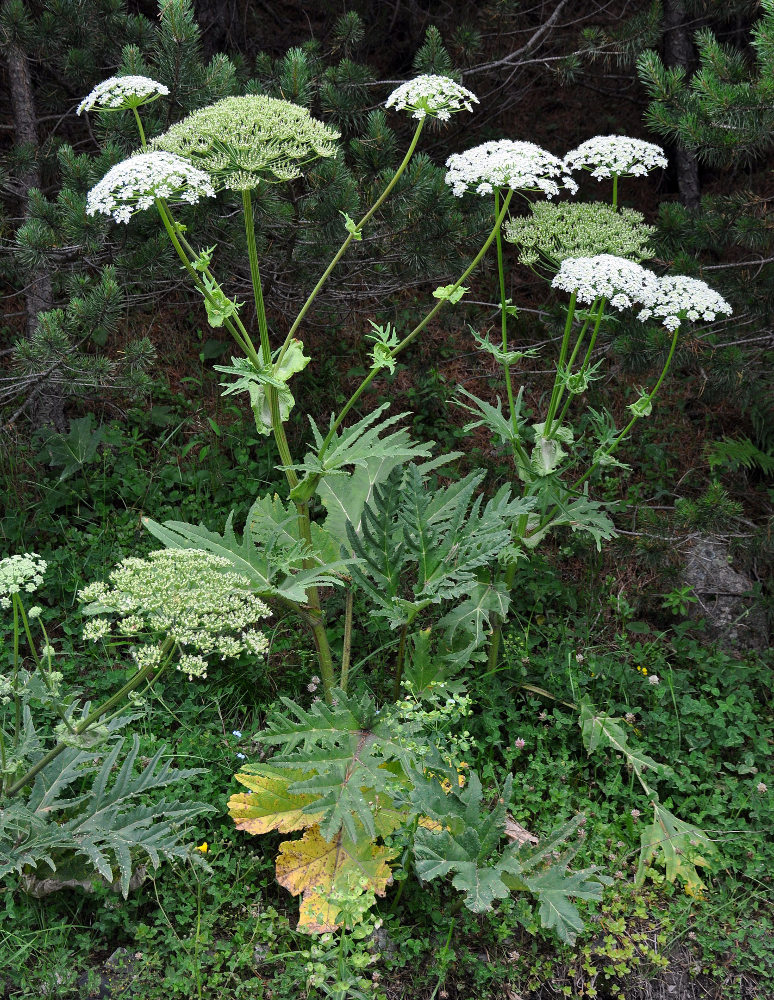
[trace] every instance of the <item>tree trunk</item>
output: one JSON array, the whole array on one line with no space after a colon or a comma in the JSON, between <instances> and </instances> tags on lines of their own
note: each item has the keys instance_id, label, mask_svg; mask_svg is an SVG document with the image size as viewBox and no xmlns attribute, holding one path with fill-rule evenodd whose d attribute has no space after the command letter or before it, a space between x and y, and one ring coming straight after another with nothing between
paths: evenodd
<instances>
[{"instance_id":1,"label":"tree trunk","mask_svg":"<svg viewBox=\"0 0 774 1000\"><path fill-rule=\"evenodd\" d=\"M664 62L667 67L682 67L689 77L695 65L695 54L692 38L693 28L689 27L685 7L683 0L664 0L663 7L664 15ZM687 208L699 208L701 197L698 160L694 152L677 143L675 148L676 156L678 187L681 201Z\"/></svg>"},{"instance_id":2,"label":"tree trunk","mask_svg":"<svg viewBox=\"0 0 774 1000\"><path fill-rule=\"evenodd\" d=\"M19 177L19 194L25 218L29 216L30 190L41 186L40 170L38 157L39 143L34 95L28 59L23 49L14 40L8 40L1 46L6 64L15 132L16 144L28 147L31 155L29 165ZM25 289L26 329L28 337L33 335L37 328L39 314L54 308L51 272L47 267L36 267L28 276ZM43 388L34 398L29 408L33 422L38 426L52 425L59 429L64 427L64 399L47 388Z\"/></svg>"}]
</instances>

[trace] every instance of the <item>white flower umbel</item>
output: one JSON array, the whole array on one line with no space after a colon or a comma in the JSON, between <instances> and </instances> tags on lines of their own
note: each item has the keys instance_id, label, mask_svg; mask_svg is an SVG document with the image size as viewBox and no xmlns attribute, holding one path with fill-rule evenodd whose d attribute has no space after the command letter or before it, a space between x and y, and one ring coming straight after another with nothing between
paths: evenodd
<instances>
[{"instance_id":1,"label":"white flower umbel","mask_svg":"<svg viewBox=\"0 0 774 1000\"><path fill-rule=\"evenodd\" d=\"M47 567L47 562L35 553L24 553L10 556L0 560L0 607L7 608L11 606L13 595L23 592L33 594L42 583Z\"/></svg>"},{"instance_id":2,"label":"white flower umbel","mask_svg":"<svg viewBox=\"0 0 774 1000\"><path fill-rule=\"evenodd\" d=\"M568 171L587 170L600 181L614 176L623 177L633 177L644 176L650 171L658 167L668 167L668 162L661 147L635 138L615 135L593 137L565 155L564 162Z\"/></svg>"},{"instance_id":3,"label":"white flower umbel","mask_svg":"<svg viewBox=\"0 0 774 1000\"><path fill-rule=\"evenodd\" d=\"M445 180L452 188L454 195L459 197L471 189L481 195L491 194L495 189L507 189L539 192L549 199L559 194L562 188L574 194L577 190L577 185L566 170L562 161L537 145L524 141L499 140L487 142L460 154L451 154L446 164L448 169Z\"/></svg>"},{"instance_id":4,"label":"white flower umbel","mask_svg":"<svg viewBox=\"0 0 774 1000\"><path fill-rule=\"evenodd\" d=\"M422 75L403 84L392 92L385 103L385 107L411 111L412 117L419 120L429 117L437 118L442 121L448 120L452 114L464 110L473 111L472 103L479 103L478 98L473 93L447 77L439 75Z\"/></svg>"},{"instance_id":5,"label":"white flower umbel","mask_svg":"<svg viewBox=\"0 0 774 1000\"><path fill-rule=\"evenodd\" d=\"M700 280L684 276L666 276L658 279L655 296L638 315L639 320L645 321L653 317L661 320L664 327L673 331L679 327L683 319L695 322L702 320L709 322L715 320L718 314L731 315L733 311L731 306L722 296Z\"/></svg>"},{"instance_id":6,"label":"white flower umbel","mask_svg":"<svg viewBox=\"0 0 774 1000\"><path fill-rule=\"evenodd\" d=\"M169 94L169 89L164 85L147 77L138 75L112 77L98 84L81 103L77 110L77 115L95 108L101 111L130 110Z\"/></svg>"},{"instance_id":7,"label":"white flower umbel","mask_svg":"<svg viewBox=\"0 0 774 1000\"><path fill-rule=\"evenodd\" d=\"M137 632L174 639L182 655L178 667L190 675L204 676L203 659L214 653L221 659L238 656L242 651L261 656L269 646L266 637L251 626L271 614L266 605L250 591L250 580L235 571L227 559L196 549L170 549L153 552L145 559L134 557L127 558L110 574L109 583L94 583L80 592L80 599L88 603L85 613L101 616L84 629L84 635L93 641L107 635L112 627L111 617L118 617L117 634L128 634L124 626L132 622ZM149 653L137 650L134 661L145 666Z\"/></svg>"},{"instance_id":8,"label":"white flower umbel","mask_svg":"<svg viewBox=\"0 0 774 1000\"><path fill-rule=\"evenodd\" d=\"M213 197L215 192L209 175L181 157L170 153L158 151L138 154L114 166L89 192L87 199L86 214L93 215L100 213L111 216L118 222L127 223L133 214L152 206L156 198L195 204L203 197Z\"/></svg>"},{"instance_id":9,"label":"white flower umbel","mask_svg":"<svg viewBox=\"0 0 774 1000\"><path fill-rule=\"evenodd\" d=\"M613 307L619 310L638 304L649 307L654 300L658 287L658 279L652 272L632 261L608 254L603 254L591 257L566 258L552 282L552 287L576 294L577 301L582 304L590 304L602 296L608 299Z\"/></svg>"}]
</instances>

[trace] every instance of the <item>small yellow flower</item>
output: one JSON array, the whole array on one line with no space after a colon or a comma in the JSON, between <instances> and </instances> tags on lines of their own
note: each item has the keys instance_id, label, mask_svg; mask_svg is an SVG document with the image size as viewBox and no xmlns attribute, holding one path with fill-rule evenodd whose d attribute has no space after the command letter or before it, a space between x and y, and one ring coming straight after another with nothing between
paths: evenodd
<instances>
[{"instance_id":1,"label":"small yellow flower","mask_svg":"<svg viewBox=\"0 0 774 1000\"><path fill-rule=\"evenodd\" d=\"M208 843L205 840L202 844L197 846L196 850L200 852L204 855L208 853L209 849Z\"/></svg>"}]
</instances>

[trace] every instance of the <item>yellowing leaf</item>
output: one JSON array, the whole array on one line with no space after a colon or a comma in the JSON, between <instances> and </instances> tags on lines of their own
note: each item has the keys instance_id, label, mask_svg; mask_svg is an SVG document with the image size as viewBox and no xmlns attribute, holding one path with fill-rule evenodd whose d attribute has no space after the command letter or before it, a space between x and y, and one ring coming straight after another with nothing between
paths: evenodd
<instances>
[{"instance_id":1,"label":"yellowing leaf","mask_svg":"<svg viewBox=\"0 0 774 1000\"><path fill-rule=\"evenodd\" d=\"M698 896L705 887L696 866L712 869L717 860L717 851L707 835L699 828L681 820L663 806L657 799L652 802L654 810L654 820L651 826L645 828L641 835L641 846L640 861L636 877L636 884L642 884L646 869L655 856L660 854L665 866L667 880L673 882L679 878L684 884L689 895Z\"/></svg>"},{"instance_id":2,"label":"yellowing leaf","mask_svg":"<svg viewBox=\"0 0 774 1000\"><path fill-rule=\"evenodd\" d=\"M298 929L311 934L319 934L332 932L338 928L337 920L339 908L335 906L321 893L313 892L302 899L299 909L299 916Z\"/></svg>"},{"instance_id":3,"label":"yellowing leaf","mask_svg":"<svg viewBox=\"0 0 774 1000\"><path fill-rule=\"evenodd\" d=\"M292 894L302 896L298 929L310 933L318 933L336 928L336 911L328 902L329 895L337 883L352 874L365 879L369 890L380 896L384 895L387 887L392 881L392 873L387 863L396 852L375 844L366 835L362 840L353 841L341 829L333 841L327 841L321 836L318 826L306 830L302 840L281 842L276 863L277 881Z\"/></svg>"},{"instance_id":4,"label":"yellowing leaf","mask_svg":"<svg viewBox=\"0 0 774 1000\"><path fill-rule=\"evenodd\" d=\"M231 796L228 803L229 814L235 822L238 829L254 834L263 834L275 830L285 833L310 827L320 822L322 813L306 813L302 811L305 806L314 802L318 796L311 794L293 794L288 792L288 786L308 776L307 772L296 769L281 769L266 765L254 767L254 773L238 773L236 779L251 790L249 794L239 793Z\"/></svg>"}]
</instances>

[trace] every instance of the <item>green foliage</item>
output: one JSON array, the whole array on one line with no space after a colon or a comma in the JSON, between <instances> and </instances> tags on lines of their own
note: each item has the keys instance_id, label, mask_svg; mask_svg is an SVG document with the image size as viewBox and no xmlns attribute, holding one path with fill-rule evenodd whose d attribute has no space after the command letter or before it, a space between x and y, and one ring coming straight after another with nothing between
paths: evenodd
<instances>
[{"instance_id":1,"label":"green foliage","mask_svg":"<svg viewBox=\"0 0 774 1000\"><path fill-rule=\"evenodd\" d=\"M749 470L756 469L768 476L774 475L774 456L756 447L754 443L747 437L739 437L733 438L725 437L721 440L713 442L707 449L707 456L711 472L715 473L719 470L735 472L742 468Z\"/></svg>"},{"instance_id":2,"label":"green foliage","mask_svg":"<svg viewBox=\"0 0 774 1000\"><path fill-rule=\"evenodd\" d=\"M27 797L4 802L0 832L3 860L0 866L0 878L15 870L23 875L30 890L37 895L76 885L90 886L95 872L127 897L134 872L143 863L158 867L162 858L187 858L190 848L181 841L181 825L213 809L203 803L157 798L149 805L145 797L202 772L196 769L173 769L165 747L161 747L139 774L134 773L140 742L135 734L130 750L122 755L125 739L114 740L112 748L69 748L37 773ZM37 739L31 720L27 719L27 739ZM29 759L34 764L40 752Z\"/></svg>"},{"instance_id":3,"label":"green foliage","mask_svg":"<svg viewBox=\"0 0 774 1000\"><path fill-rule=\"evenodd\" d=\"M507 592L484 571L500 552L506 553L510 544L510 525L516 518L530 510L531 503L512 499L506 486L484 505L482 495L473 496L482 479L481 474L472 474L447 487L431 491L419 467L411 466L406 473L395 471L383 486L375 486L372 499L364 506L359 533L347 523L349 542L360 562L352 567L353 578L372 600L376 615L387 619L393 628L411 624L424 609L452 599L463 599L441 622L450 649L460 628L465 638L467 656L480 646L483 639L483 627L492 611L505 612L508 601Z\"/></svg>"},{"instance_id":4,"label":"green foliage","mask_svg":"<svg viewBox=\"0 0 774 1000\"><path fill-rule=\"evenodd\" d=\"M491 812L482 809L482 786L474 771L461 791L442 792L436 782L426 780L415 786L412 796L415 806L441 829L418 828L414 846L418 875L426 881L456 871L452 884L465 894L465 905L475 913L491 909L494 900L506 897L511 889L527 890L537 897L542 925L555 930L562 941L572 944L584 926L570 898L601 899L602 882L592 869L567 875L566 867L575 851L566 852L557 864L551 857L577 827L581 819L577 818L554 831L540 847L527 850L519 842L509 844L499 856L493 853L504 834L506 823L506 804L511 798L511 778L507 780L497 804Z\"/></svg>"},{"instance_id":5,"label":"green foliage","mask_svg":"<svg viewBox=\"0 0 774 1000\"><path fill-rule=\"evenodd\" d=\"M341 585L339 574L346 565L345 561L329 558L332 550L329 535L316 525L310 542L300 536L297 517L281 501L263 497L256 500L248 513L241 539L233 528L234 512L228 516L222 535L201 525L195 526L183 522L169 521L162 525L150 519L143 519L148 531L168 548L202 549L229 560L238 571L251 581L255 594L264 599L306 605L308 587ZM307 569L307 561L314 564Z\"/></svg>"}]
</instances>

